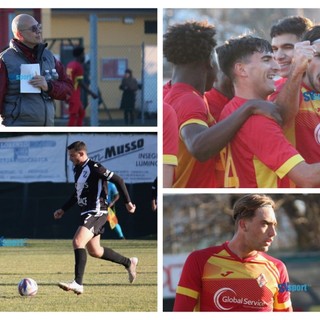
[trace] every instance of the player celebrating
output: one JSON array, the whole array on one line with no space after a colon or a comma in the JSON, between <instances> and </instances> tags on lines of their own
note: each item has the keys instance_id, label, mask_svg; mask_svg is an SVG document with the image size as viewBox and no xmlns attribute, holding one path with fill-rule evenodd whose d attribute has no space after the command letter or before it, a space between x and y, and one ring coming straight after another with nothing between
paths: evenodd
<instances>
[{"instance_id":1,"label":"player celebrating","mask_svg":"<svg viewBox=\"0 0 320 320\"><path fill-rule=\"evenodd\" d=\"M80 141L76 141L67 147L70 160L74 165L75 187L75 191L69 200L59 209L54 212L54 219L60 219L67 210L77 202L81 210L81 223L74 236L73 240L73 244L75 259L75 278L71 283L59 282L59 287L67 291L71 290L77 294L83 293L83 279L87 258L86 248L91 256L102 259L111 261L115 263L123 265L127 269L129 276L129 282L132 283L136 277L136 267L138 263L138 257L128 258L123 256L109 248L100 246L100 238L104 231L104 226L107 221L106 215L107 211L105 202L105 198L101 196L103 189L103 181L110 181L116 184L123 199L124 199L127 210L131 213L135 212L136 206L132 203L123 179L111 171L105 168L100 164L88 158L87 153L87 148L84 142Z\"/></svg>"},{"instance_id":2,"label":"player celebrating","mask_svg":"<svg viewBox=\"0 0 320 320\"><path fill-rule=\"evenodd\" d=\"M274 116L275 106L264 101L259 106L256 100L250 101L222 122L216 123L213 117L209 112L204 96L205 91L211 89L216 77L216 64L214 52L216 41L214 37L216 33L215 27L205 22L187 22L183 24L177 24L169 27L167 32L164 36L163 53L167 60L173 64L172 81L166 85L164 102L169 104L176 112L179 132L178 163L175 169L172 187L177 188L210 188L219 186L218 180L215 173L216 163L215 158L233 137L247 119L253 114L264 114L268 116Z\"/></svg>"},{"instance_id":3,"label":"player celebrating","mask_svg":"<svg viewBox=\"0 0 320 320\"><path fill-rule=\"evenodd\" d=\"M258 188L292 187L289 180L293 181L298 187L318 187L320 183L320 163L308 163L288 141L284 136L282 129L275 121L255 114L246 121L230 143L228 147L225 165L226 169L225 178L225 187ZM249 99L265 99L275 88L273 79L279 69L278 65L274 60L270 43L263 39L247 35L228 40L218 51L219 63L223 71L234 83L235 96L224 108L221 114L220 120L227 118Z\"/></svg>"},{"instance_id":4,"label":"player celebrating","mask_svg":"<svg viewBox=\"0 0 320 320\"><path fill-rule=\"evenodd\" d=\"M277 222L274 210L275 205L272 199L264 195L253 194L244 196L235 203L233 215L235 223L235 233L232 239L219 246L212 247L192 252L186 260L177 289L174 311L292 311L290 293L281 288L290 281L285 265L281 261L266 254L276 235L276 228Z\"/></svg>"}]
</instances>

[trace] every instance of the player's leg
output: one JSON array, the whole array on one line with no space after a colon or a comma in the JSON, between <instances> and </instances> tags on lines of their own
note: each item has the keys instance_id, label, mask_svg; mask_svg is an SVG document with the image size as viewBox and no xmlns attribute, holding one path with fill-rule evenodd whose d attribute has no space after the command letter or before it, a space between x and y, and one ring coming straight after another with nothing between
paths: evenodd
<instances>
[{"instance_id":1,"label":"player's leg","mask_svg":"<svg viewBox=\"0 0 320 320\"><path fill-rule=\"evenodd\" d=\"M74 269L75 276L74 281L70 282L61 282L58 284L60 288L67 291L71 290L77 294L83 293L83 278L86 264L87 260L86 245L94 235L90 230L85 227L80 226L76 232L73 239L73 243L75 262L75 271Z\"/></svg>"},{"instance_id":2,"label":"player's leg","mask_svg":"<svg viewBox=\"0 0 320 320\"><path fill-rule=\"evenodd\" d=\"M85 227L81 226L82 227L79 227L73 239L73 245L75 257L75 280L78 284L82 285L83 281L83 277L87 260L86 245L94 236L94 235L90 230Z\"/></svg>"},{"instance_id":3,"label":"player's leg","mask_svg":"<svg viewBox=\"0 0 320 320\"><path fill-rule=\"evenodd\" d=\"M69 103L68 114L69 112L69 117L68 126L76 126L77 119L78 115L77 116L78 111L77 102L72 99L70 99Z\"/></svg>"},{"instance_id":4,"label":"player's leg","mask_svg":"<svg viewBox=\"0 0 320 320\"><path fill-rule=\"evenodd\" d=\"M116 263L124 266L128 272L129 278L129 283L133 283L136 278L136 267L138 263L138 258L134 257L130 258L125 257L113 250L109 248L101 246L100 241L101 233L92 239L88 242L86 247L88 252L91 256Z\"/></svg>"},{"instance_id":5,"label":"player's leg","mask_svg":"<svg viewBox=\"0 0 320 320\"><path fill-rule=\"evenodd\" d=\"M77 126L83 126L83 122L85 117L85 110L81 104L81 108L80 106L78 116L77 122Z\"/></svg>"}]
</instances>

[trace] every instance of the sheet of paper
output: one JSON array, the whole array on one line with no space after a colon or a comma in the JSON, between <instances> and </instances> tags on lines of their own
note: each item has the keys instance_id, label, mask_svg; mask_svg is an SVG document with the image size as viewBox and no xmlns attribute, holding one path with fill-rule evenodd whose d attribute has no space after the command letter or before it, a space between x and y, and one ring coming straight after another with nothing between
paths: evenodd
<instances>
[{"instance_id":1,"label":"sheet of paper","mask_svg":"<svg viewBox=\"0 0 320 320\"><path fill-rule=\"evenodd\" d=\"M40 65L38 64L21 64L20 83L20 92L23 93L40 93L41 89L33 86L29 84L29 80L33 78L36 75L40 75Z\"/></svg>"}]
</instances>

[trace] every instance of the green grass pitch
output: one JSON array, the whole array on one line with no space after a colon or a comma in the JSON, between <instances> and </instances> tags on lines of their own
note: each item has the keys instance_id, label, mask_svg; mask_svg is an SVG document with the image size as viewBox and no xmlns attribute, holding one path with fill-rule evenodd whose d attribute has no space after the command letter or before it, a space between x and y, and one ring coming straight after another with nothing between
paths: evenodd
<instances>
[{"instance_id":1,"label":"green grass pitch","mask_svg":"<svg viewBox=\"0 0 320 320\"><path fill-rule=\"evenodd\" d=\"M63 291L56 285L60 281L69 281L74 279L74 258L72 246L72 240L27 240L27 245L23 247L0 247L0 311L5 312L89 312L150 312L157 311L157 241L153 240L101 240L102 245L109 247L127 257L135 256L139 258L136 281L131 285L128 281L128 274L124 267L110 262L88 256L84 280L84 293L78 296L72 292ZM26 277L34 278L38 285L38 294L33 297L20 297L17 287L20 280Z\"/></svg>"}]
</instances>

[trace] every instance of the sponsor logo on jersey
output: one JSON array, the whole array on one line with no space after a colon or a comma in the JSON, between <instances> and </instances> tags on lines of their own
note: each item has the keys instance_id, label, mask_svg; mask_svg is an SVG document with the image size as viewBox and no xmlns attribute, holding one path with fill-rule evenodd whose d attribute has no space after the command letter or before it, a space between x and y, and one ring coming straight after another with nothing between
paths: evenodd
<instances>
[{"instance_id":1,"label":"sponsor logo on jersey","mask_svg":"<svg viewBox=\"0 0 320 320\"><path fill-rule=\"evenodd\" d=\"M314 91L306 91L308 92L304 92L303 95L304 101L308 102L308 101L312 100L313 101L320 100L320 93L318 93Z\"/></svg>"},{"instance_id":2,"label":"sponsor logo on jersey","mask_svg":"<svg viewBox=\"0 0 320 320\"><path fill-rule=\"evenodd\" d=\"M235 272L232 271L227 271L224 273L219 274L224 277L226 277L231 274Z\"/></svg>"},{"instance_id":3,"label":"sponsor logo on jersey","mask_svg":"<svg viewBox=\"0 0 320 320\"><path fill-rule=\"evenodd\" d=\"M245 306L249 306L257 308L259 308L267 306L267 303L261 300L254 300L247 298L242 297L238 297L236 293L233 289L225 287L220 289L214 294L213 301L217 309L221 310L222 311L228 311L240 305Z\"/></svg>"}]
</instances>

